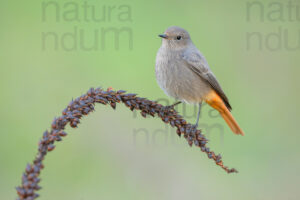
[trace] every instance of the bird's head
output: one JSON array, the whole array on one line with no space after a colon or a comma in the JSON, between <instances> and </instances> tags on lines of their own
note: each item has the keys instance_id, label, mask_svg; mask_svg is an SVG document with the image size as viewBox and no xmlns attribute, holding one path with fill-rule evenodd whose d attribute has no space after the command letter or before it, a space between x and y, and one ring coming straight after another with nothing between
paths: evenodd
<instances>
[{"instance_id":1,"label":"bird's head","mask_svg":"<svg viewBox=\"0 0 300 200\"><path fill-rule=\"evenodd\" d=\"M171 48L175 50L180 49L186 48L188 45L192 43L190 36L188 32L182 28L175 26L174 26L167 28L167 29L164 33L159 35L162 39L162 45L168 48Z\"/></svg>"}]
</instances>

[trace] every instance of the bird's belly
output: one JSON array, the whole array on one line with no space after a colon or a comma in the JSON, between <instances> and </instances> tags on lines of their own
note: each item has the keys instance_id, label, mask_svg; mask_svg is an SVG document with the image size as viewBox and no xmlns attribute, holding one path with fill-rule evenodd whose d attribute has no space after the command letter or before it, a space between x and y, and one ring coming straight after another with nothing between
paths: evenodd
<instances>
[{"instance_id":1,"label":"bird's belly","mask_svg":"<svg viewBox=\"0 0 300 200\"><path fill-rule=\"evenodd\" d=\"M166 94L176 99L190 103L197 103L202 101L207 94L211 91L211 87L200 77L192 71L183 63L175 63L171 61L164 60L164 62L158 62L156 65L156 75L157 81L160 86Z\"/></svg>"}]
</instances>

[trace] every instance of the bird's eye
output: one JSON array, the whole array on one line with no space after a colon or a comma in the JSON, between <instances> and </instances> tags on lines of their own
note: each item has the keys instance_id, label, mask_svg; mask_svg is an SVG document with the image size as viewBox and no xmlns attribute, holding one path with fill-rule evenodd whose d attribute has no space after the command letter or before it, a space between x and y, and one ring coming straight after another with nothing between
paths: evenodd
<instances>
[{"instance_id":1,"label":"bird's eye","mask_svg":"<svg viewBox=\"0 0 300 200\"><path fill-rule=\"evenodd\" d=\"M177 36L177 40L181 40L183 38L181 36Z\"/></svg>"}]
</instances>

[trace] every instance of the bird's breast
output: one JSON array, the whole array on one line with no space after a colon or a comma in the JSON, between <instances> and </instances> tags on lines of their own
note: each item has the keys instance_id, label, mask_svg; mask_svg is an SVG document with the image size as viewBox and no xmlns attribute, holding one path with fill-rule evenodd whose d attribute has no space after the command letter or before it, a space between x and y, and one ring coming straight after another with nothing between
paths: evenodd
<instances>
[{"instance_id":1,"label":"bird's breast","mask_svg":"<svg viewBox=\"0 0 300 200\"><path fill-rule=\"evenodd\" d=\"M159 85L164 92L168 95L177 99L182 100L189 103L195 103L201 101L203 96L207 94L210 88L204 80L197 75L191 70L189 68L188 64L182 57L182 53L180 52L167 51L167 50L161 48L157 53L155 70L156 72L156 78Z\"/></svg>"},{"instance_id":2,"label":"bird's breast","mask_svg":"<svg viewBox=\"0 0 300 200\"><path fill-rule=\"evenodd\" d=\"M159 85L169 96L174 96L175 95L173 91L177 84L176 79L178 78L177 76L177 72L176 57L166 50L160 49L157 55L156 60L156 69L155 67L156 74L156 78Z\"/></svg>"}]
</instances>

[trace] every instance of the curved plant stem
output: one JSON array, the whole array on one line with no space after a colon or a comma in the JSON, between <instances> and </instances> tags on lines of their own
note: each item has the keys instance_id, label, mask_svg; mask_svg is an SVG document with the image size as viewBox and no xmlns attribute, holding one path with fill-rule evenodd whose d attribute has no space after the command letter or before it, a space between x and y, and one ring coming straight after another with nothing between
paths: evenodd
<instances>
[{"instance_id":1,"label":"curved plant stem","mask_svg":"<svg viewBox=\"0 0 300 200\"><path fill-rule=\"evenodd\" d=\"M91 88L87 93L71 101L67 107L63 111L61 116L53 120L50 131L45 131L39 143L37 155L31 164L28 164L22 177L22 184L16 188L19 200L32 200L40 196L35 192L41 188L38 184L40 181L39 175L44 166L43 165L43 161L47 153L55 149L54 143L63 139L61 138L68 134L64 131L66 125L70 124L71 127L76 128L80 122L80 119L85 115L87 115L94 110L95 103L99 103L105 105L110 105L114 110L117 103L123 103L132 111L135 109L141 111L141 115L145 118L148 114L153 117L159 117L164 122L176 128L176 133L180 136L182 135L186 139L191 147L193 144L201 149L201 151L207 154L208 158L213 159L217 165L218 165L228 173L237 172L234 168L230 169L228 167L224 166L220 155L217 155L206 146L207 140L204 135L191 124L187 123L175 110L149 100L145 98L137 97L136 94L126 93L122 90L114 91L111 89L103 90L100 88L95 89Z\"/></svg>"}]
</instances>

